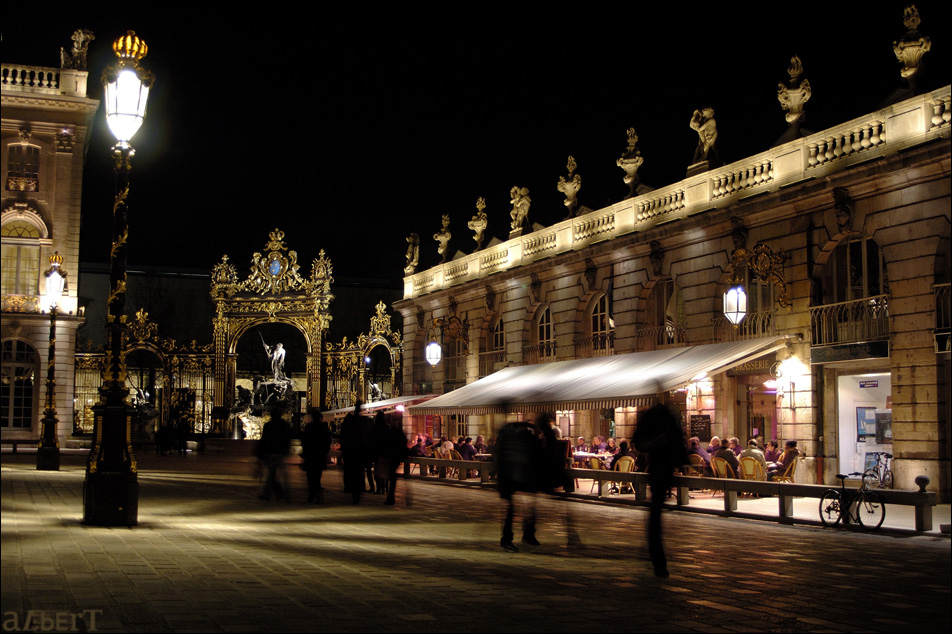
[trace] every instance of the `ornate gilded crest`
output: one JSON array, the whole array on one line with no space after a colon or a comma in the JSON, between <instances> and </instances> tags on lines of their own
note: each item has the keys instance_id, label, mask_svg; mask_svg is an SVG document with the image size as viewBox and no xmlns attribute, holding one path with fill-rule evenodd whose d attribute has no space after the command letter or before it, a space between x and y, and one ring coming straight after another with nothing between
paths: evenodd
<instances>
[{"instance_id":1,"label":"ornate gilded crest","mask_svg":"<svg viewBox=\"0 0 952 634\"><path fill-rule=\"evenodd\" d=\"M310 279L304 279L299 272L298 257L296 251L288 249L284 241L285 232L275 229L270 234L264 253L259 252L253 253L249 277L239 283L237 271L229 261L227 255L223 256L222 261L213 268L211 279L211 295L214 299L231 298L238 293L249 293L259 295L279 295L288 293L329 294L330 286L333 282L331 262L322 249L318 258L314 260Z\"/></svg>"}]
</instances>

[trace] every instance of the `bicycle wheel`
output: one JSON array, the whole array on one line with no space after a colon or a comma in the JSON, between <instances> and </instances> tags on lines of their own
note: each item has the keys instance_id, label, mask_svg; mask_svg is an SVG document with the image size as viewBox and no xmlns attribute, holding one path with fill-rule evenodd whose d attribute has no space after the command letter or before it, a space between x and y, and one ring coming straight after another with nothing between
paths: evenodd
<instances>
[{"instance_id":1,"label":"bicycle wheel","mask_svg":"<svg viewBox=\"0 0 952 634\"><path fill-rule=\"evenodd\" d=\"M871 469L867 469L862 476L862 482L865 488L878 488L880 484L879 478L875 470Z\"/></svg>"},{"instance_id":2,"label":"bicycle wheel","mask_svg":"<svg viewBox=\"0 0 952 634\"><path fill-rule=\"evenodd\" d=\"M872 492L861 492L857 500L856 512L860 525L867 529L872 530L878 529L882 525L885 515L885 509L881 499L878 495Z\"/></svg>"},{"instance_id":3,"label":"bicycle wheel","mask_svg":"<svg viewBox=\"0 0 952 634\"><path fill-rule=\"evenodd\" d=\"M893 476L892 471L887 469L884 474L882 484L882 488L892 489L893 485Z\"/></svg>"},{"instance_id":4,"label":"bicycle wheel","mask_svg":"<svg viewBox=\"0 0 952 634\"><path fill-rule=\"evenodd\" d=\"M826 491L820 500L819 509L820 519L824 526L833 526L840 522L842 510L841 507L841 496L839 492L831 489Z\"/></svg>"}]
</instances>

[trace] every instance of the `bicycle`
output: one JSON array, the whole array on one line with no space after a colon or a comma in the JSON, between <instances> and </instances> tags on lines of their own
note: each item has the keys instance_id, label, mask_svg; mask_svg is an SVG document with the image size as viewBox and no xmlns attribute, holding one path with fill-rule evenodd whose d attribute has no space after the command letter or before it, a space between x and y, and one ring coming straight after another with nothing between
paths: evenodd
<instances>
[{"instance_id":1,"label":"bicycle","mask_svg":"<svg viewBox=\"0 0 952 634\"><path fill-rule=\"evenodd\" d=\"M889 460L894 456L885 452L875 452L876 463L864 472L863 479L868 487L887 488L892 488L893 482L893 474L889 467Z\"/></svg>"},{"instance_id":2,"label":"bicycle","mask_svg":"<svg viewBox=\"0 0 952 634\"><path fill-rule=\"evenodd\" d=\"M882 525L885 515L885 507L881 499L876 493L869 491L865 476L861 481L860 487L856 489L847 489L845 485L846 475L838 474L836 476L841 482L840 489L828 489L820 499L819 507L820 519L824 526L835 526L846 516L845 523L856 522L866 530L876 530ZM851 473L850 476L859 476L859 473Z\"/></svg>"}]
</instances>

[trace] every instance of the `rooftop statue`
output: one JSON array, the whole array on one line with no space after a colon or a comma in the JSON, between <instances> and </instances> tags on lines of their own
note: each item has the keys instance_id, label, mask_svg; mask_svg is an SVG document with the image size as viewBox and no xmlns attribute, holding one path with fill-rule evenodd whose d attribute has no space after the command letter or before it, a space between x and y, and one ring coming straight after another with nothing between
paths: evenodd
<instances>
[{"instance_id":1,"label":"rooftop statue","mask_svg":"<svg viewBox=\"0 0 952 634\"><path fill-rule=\"evenodd\" d=\"M72 36L73 44L70 53L61 47L61 68L66 69L87 70L87 54L89 43L95 39L93 32L87 29L81 29L75 31Z\"/></svg>"},{"instance_id":2,"label":"rooftop statue","mask_svg":"<svg viewBox=\"0 0 952 634\"><path fill-rule=\"evenodd\" d=\"M419 236L415 233L411 233L406 239L408 246L406 254L406 264L403 272L407 275L415 274L419 259Z\"/></svg>"},{"instance_id":3,"label":"rooftop statue","mask_svg":"<svg viewBox=\"0 0 952 634\"><path fill-rule=\"evenodd\" d=\"M447 256L446 257L448 243L452 236L451 232L449 230L450 219L448 214L442 214L442 229L433 236L434 240L439 241L438 253L442 256L441 263L445 263Z\"/></svg>"},{"instance_id":4,"label":"rooftop statue","mask_svg":"<svg viewBox=\"0 0 952 634\"><path fill-rule=\"evenodd\" d=\"M563 203L567 208L569 212L568 218L578 215L577 212L578 205L577 194L581 187L581 179L579 174L575 172L577 165L574 157L569 156L567 164L568 174L568 180L565 176L560 176L557 186L558 191L564 194L566 198Z\"/></svg>"},{"instance_id":5,"label":"rooftop statue","mask_svg":"<svg viewBox=\"0 0 952 634\"><path fill-rule=\"evenodd\" d=\"M713 166L720 163L716 145L717 139L717 134L714 109L709 107L702 110L695 110L689 125L699 136L699 142L691 164L695 164L706 161Z\"/></svg>"},{"instance_id":6,"label":"rooftop statue","mask_svg":"<svg viewBox=\"0 0 952 634\"><path fill-rule=\"evenodd\" d=\"M643 163L643 158L640 151L637 147L639 138L634 127L628 129L627 133L628 137L628 146L620 158L616 160L616 165L625 171L624 183L629 186L629 192L625 199L632 198L638 195L637 189L640 182L637 172Z\"/></svg>"},{"instance_id":7,"label":"rooftop statue","mask_svg":"<svg viewBox=\"0 0 952 634\"><path fill-rule=\"evenodd\" d=\"M488 217L484 210L486 206L485 199L481 196L477 201L476 205L477 209L477 214L472 217L467 226L471 230L475 231L474 240L477 242L475 251L482 250L484 239L484 232L488 225Z\"/></svg>"},{"instance_id":8,"label":"rooftop statue","mask_svg":"<svg viewBox=\"0 0 952 634\"><path fill-rule=\"evenodd\" d=\"M915 90L915 81L920 71L922 58L931 48L931 39L921 35L917 29L920 19L917 9L913 4L904 9L904 21L907 31L902 38L893 44L893 50L902 67L900 73L902 77L908 81L911 89Z\"/></svg>"},{"instance_id":9,"label":"rooftop statue","mask_svg":"<svg viewBox=\"0 0 952 634\"><path fill-rule=\"evenodd\" d=\"M791 60L791 65L788 71L790 78L789 87L779 82L778 89L778 98L783 108L788 113L784 116L790 126L799 129L800 125L805 118L804 108L805 104L810 98L812 94L812 89L807 79L800 79L803 71L802 64L798 57L794 56Z\"/></svg>"},{"instance_id":10,"label":"rooftop statue","mask_svg":"<svg viewBox=\"0 0 952 634\"><path fill-rule=\"evenodd\" d=\"M514 206L510 213L512 219L511 226L512 232L520 232L529 224L528 215L531 202L528 188L515 186L510 191L511 204Z\"/></svg>"}]
</instances>

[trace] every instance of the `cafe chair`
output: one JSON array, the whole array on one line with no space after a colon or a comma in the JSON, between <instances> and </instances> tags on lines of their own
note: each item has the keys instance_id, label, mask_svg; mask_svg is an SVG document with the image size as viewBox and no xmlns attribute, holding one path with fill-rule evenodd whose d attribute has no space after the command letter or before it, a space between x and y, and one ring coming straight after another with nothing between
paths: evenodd
<instances>
[{"instance_id":1,"label":"cafe chair","mask_svg":"<svg viewBox=\"0 0 952 634\"><path fill-rule=\"evenodd\" d=\"M740 457L740 475L742 480L767 481L766 472L762 464L754 458L749 456Z\"/></svg>"},{"instance_id":2,"label":"cafe chair","mask_svg":"<svg viewBox=\"0 0 952 634\"><path fill-rule=\"evenodd\" d=\"M459 474L459 467L447 467L446 472L447 478L458 478ZM457 450L449 450L448 455L449 459L462 462L462 457Z\"/></svg>"},{"instance_id":3,"label":"cafe chair","mask_svg":"<svg viewBox=\"0 0 952 634\"><path fill-rule=\"evenodd\" d=\"M722 478L736 478L734 471L730 464L724 458L714 457L711 462L712 469L715 477Z\"/></svg>"},{"instance_id":4,"label":"cafe chair","mask_svg":"<svg viewBox=\"0 0 952 634\"><path fill-rule=\"evenodd\" d=\"M602 470L602 465L601 460L597 458L589 458L589 468L595 470ZM599 484L599 480L594 478L590 493L595 490L593 489Z\"/></svg>"},{"instance_id":5,"label":"cafe chair","mask_svg":"<svg viewBox=\"0 0 952 634\"><path fill-rule=\"evenodd\" d=\"M689 454L689 464L687 465L686 475L697 476L706 476L706 464L703 458L696 454Z\"/></svg>"},{"instance_id":6,"label":"cafe chair","mask_svg":"<svg viewBox=\"0 0 952 634\"><path fill-rule=\"evenodd\" d=\"M800 458L799 456L794 458L794 459L783 474L774 476L772 481L779 482L794 483L794 475Z\"/></svg>"},{"instance_id":7,"label":"cafe chair","mask_svg":"<svg viewBox=\"0 0 952 634\"><path fill-rule=\"evenodd\" d=\"M714 457L711 461L711 466L715 478L734 478L736 477L730 464L724 458ZM712 498L717 491L716 489L712 491Z\"/></svg>"},{"instance_id":8,"label":"cafe chair","mask_svg":"<svg viewBox=\"0 0 952 634\"><path fill-rule=\"evenodd\" d=\"M629 473L634 471L635 467L635 461L633 457L629 456L623 456L615 461L613 469L615 471ZM619 493L625 493L634 492L629 482L622 483L618 482L612 482L610 492L615 491Z\"/></svg>"}]
</instances>

